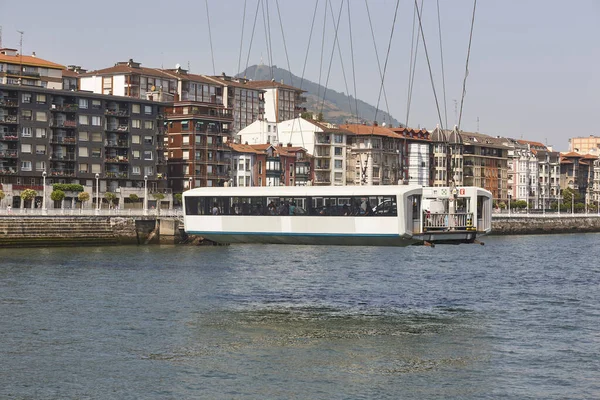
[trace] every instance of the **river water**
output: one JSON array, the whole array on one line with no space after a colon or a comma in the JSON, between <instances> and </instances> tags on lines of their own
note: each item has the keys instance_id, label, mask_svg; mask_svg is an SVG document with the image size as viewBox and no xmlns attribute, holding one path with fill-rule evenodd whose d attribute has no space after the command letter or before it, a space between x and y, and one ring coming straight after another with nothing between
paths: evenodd
<instances>
[{"instance_id":1,"label":"river water","mask_svg":"<svg viewBox=\"0 0 600 400\"><path fill-rule=\"evenodd\" d=\"M19 399L406 399L454 398L461 399L581 399L600 398L600 234L577 234L554 236L487 237L485 246L472 245L400 248L239 245L224 247L165 246L44 249L0 249L0 398Z\"/></svg>"}]
</instances>

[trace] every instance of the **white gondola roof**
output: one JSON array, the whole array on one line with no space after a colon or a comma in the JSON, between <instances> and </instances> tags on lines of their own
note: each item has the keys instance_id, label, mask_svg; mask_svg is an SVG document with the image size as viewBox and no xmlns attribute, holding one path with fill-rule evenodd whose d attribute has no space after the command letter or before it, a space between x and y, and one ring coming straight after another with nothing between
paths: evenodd
<instances>
[{"instance_id":1,"label":"white gondola roof","mask_svg":"<svg viewBox=\"0 0 600 400\"><path fill-rule=\"evenodd\" d=\"M409 192L422 190L422 186L418 185L379 185L377 186L278 186L256 187L205 187L192 189L184 192L184 196L211 196L218 197L225 196L229 197L236 196L242 197L247 196L251 197L255 196L278 197L298 197L319 196L323 197L330 196L371 196L400 195Z\"/></svg>"}]
</instances>

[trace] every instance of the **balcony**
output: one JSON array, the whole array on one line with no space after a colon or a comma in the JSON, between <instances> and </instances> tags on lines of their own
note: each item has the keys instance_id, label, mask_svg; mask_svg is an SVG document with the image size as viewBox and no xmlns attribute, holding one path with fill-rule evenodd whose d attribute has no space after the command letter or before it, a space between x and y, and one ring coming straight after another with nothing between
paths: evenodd
<instances>
[{"instance_id":1,"label":"balcony","mask_svg":"<svg viewBox=\"0 0 600 400\"><path fill-rule=\"evenodd\" d=\"M16 133L16 132L14 133L10 133L0 134L0 141L18 141L19 139Z\"/></svg>"},{"instance_id":2,"label":"balcony","mask_svg":"<svg viewBox=\"0 0 600 400\"><path fill-rule=\"evenodd\" d=\"M68 162L77 160L76 159L76 157L74 153L69 153L67 154L51 154L49 157L50 160L55 161L66 161Z\"/></svg>"},{"instance_id":3,"label":"balcony","mask_svg":"<svg viewBox=\"0 0 600 400\"><path fill-rule=\"evenodd\" d=\"M314 170L317 171L331 171L331 165L329 164L318 164L314 166Z\"/></svg>"},{"instance_id":4,"label":"balcony","mask_svg":"<svg viewBox=\"0 0 600 400\"><path fill-rule=\"evenodd\" d=\"M77 127L77 122L74 120L51 120L49 125L53 128L65 128L72 129Z\"/></svg>"},{"instance_id":5,"label":"balcony","mask_svg":"<svg viewBox=\"0 0 600 400\"><path fill-rule=\"evenodd\" d=\"M120 132L118 133L124 132L128 132L129 130L129 129L128 125L121 124L119 125L108 125L106 129L106 131L113 132Z\"/></svg>"},{"instance_id":6,"label":"balcony","mask_svg":"<svg viewBox=\"0 0 600 400\"><path fill-rule=\"evenodd\" d=\"M109 140L105 142L105 147L111 147L124 148L128 148L129 146L128 141L124 140Z\"/></svg>"},{"instance_id":7,"label":"balcony","mask_svg":"<svg viewBox=\"0 0 600 400\"><path fill-rule=\"evenodd\" d=\"M37 72L23 71L11 69L7 69L5 72L7 75L16 76L30 77L39 78L40 74Z\"/></svg>"},{"instance_id":8,"label":"balcony","mask_svg":"<svg viewBox=\"0 0 600 400\"><path fill-rule=\"evenodd\" d=\"M50 176L67 177L74 177L75 173L74 169L55 168L57 169L51 169L49 174Z\"/></svg>"},{"instance_id":9,"label":"balcony","mask_svg":"<svg viewBox=\"0 0 600 400\"><path fill-rule=\"evenodd\" d=\"M14 150L0 150L0 158L17 158L18 156L17 150L16 149Z\"/></svg>"},{"instance_id":10,"label":"balcony","mask_svg":"<svg viewBox=\"0 0 600 400\"><path fill-rule=\"evenodd\" d=\"M121 172L105 171L105 176L106 178L121 179L125 179L129 176L127 172Z\"/></svg>"},{"instance_id":11,"label":"balcony","mask_svg":"<svg viewBox=\"0 0 600 400\"><path fill-rule=\"evenodd\" d=\"M314 157L315 158L329 158L331 157L331 153L329 152L315 152Z\"/></svg>"},{"instance_id":12,"label":"balcony","mask_svg":"<svg viewBox=\"0 0 600 400\"><path fill-rule=\"evenodd\" d=\"M17 173L17 172L16 168L0 168L0 175L16 175Z\"/></svg>"},{"instance_id":13,"label":"balcony","mask_svg":"<svg viewBox=\"0 0 600 400\"><path fill-rule=\"evenodd\" d=\"M63 105L52 104L51 107L51 112L68 112L70 113L77 112L79 107L78 104L61 104Z\"/></svg>"},{"instance_id":14,"label":"balcony","mask_svg":"<svg viewBox=\"0 0 600 400\"><path fill-rule=\"evenodd\" d=\"M127 110L114 110L108 109L106 110L105 111L105 115L108 116L125 117L129 117L129 111Z\"/></svg>"},{"instance_id":15,"label":"balcony","mask_svg":"<svg viewBox=\"0 0 600 400\"><path fill-rule=\"evenodd\" d=\"M3 98L1 99L0 100L0 107L3 107L7 108L12 107L18 107L18 100L15 98Z\"/></svg>"},{"instance_id":16,"label":"balcony","mask_svg":"<svg viewBox=\"0 0 600 400\"><path fill-rule=\"evenodd\" d=\"M105 163L121 163L119 164L127 163L129 162L127 157L123 156L117 156L113 157L108 157L105 159Z\"/></svg>"},{"instance_id":17,"label":"balcony","mask_svg":"<svg viewBox=\"0 0 600 400\"><path fill-rule=\"evenodd\" d=\"M63 137L57 136L59 137L53 137L50 139L50 143L53 144L58 144L75 145L76 143L76 138L74 137Z\"/></svg>"},{"instance_id":18,"label":"balcony","mask_svg":"<svg viewBox=\"0 0 600 400\"><path fill-rule=\"evenodd\" d=\"M16 115L3 115L5 116L0 116L0 123L5 124L18 124L18 119Z\"/></svg>"}]
</instances>

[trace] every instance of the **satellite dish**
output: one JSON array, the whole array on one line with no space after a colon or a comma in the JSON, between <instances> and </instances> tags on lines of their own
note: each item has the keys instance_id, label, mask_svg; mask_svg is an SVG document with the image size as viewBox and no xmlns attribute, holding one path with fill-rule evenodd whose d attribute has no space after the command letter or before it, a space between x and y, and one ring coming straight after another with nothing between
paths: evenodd
<instances>
[{"instance_id":1,"label":"satellite dish","mask_svg":"<svg viewBox=\"0 0 600 400\"><path fill-rule=\"evenodd\" d=\"M180 69L181 67L181 66L178 62L175 66L176 69Z\"/></svg>"}]
</instances>

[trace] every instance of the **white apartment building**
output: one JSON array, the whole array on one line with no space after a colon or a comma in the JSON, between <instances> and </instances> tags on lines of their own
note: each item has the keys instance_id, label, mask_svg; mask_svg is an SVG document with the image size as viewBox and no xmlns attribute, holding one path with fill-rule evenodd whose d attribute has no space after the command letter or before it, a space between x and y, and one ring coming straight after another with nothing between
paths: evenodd
<instances>
[{"instance_id":1,"label":"white apartment building","mask_svg":"<svg viewBox=\"0 0 600 400\"><path fill-rule=\"evenodd\" d=\"M66 67L37 57L34 52L32 55L20 55L16 49L4 48L0 48L0 84L32 86L51 89L63 89L62 72Z\"/></svg>"},{"instance_id":2,"label":"white apartment building","mask_svg":"<svg viewBox=\"0 0 600 400\"><path fill-rule=\"evenodd\" d=\"M279 122L294 119L301 111L301 104L306 102L306 98L302 96L303 90L280 82L272 81L247 81L245 85L249 88L264 90L264 117L267 121L274 122Z\"/></svg>"},{"instance_id":3,"label":"white apartment building","mask_svg":"<svg viewBox=\"0 0 600 400\"><path fill-rule=\"evenodd\" d=\"M314 121L301 118L296 118L275 124L267 121L256 121L239 132L241 142L252 145L269 143L275 145L281 143L304 148L314 157L314 185L346 185L347 138L352 132L333 126L328 126Z\"/></svg>"}]
</instances>

